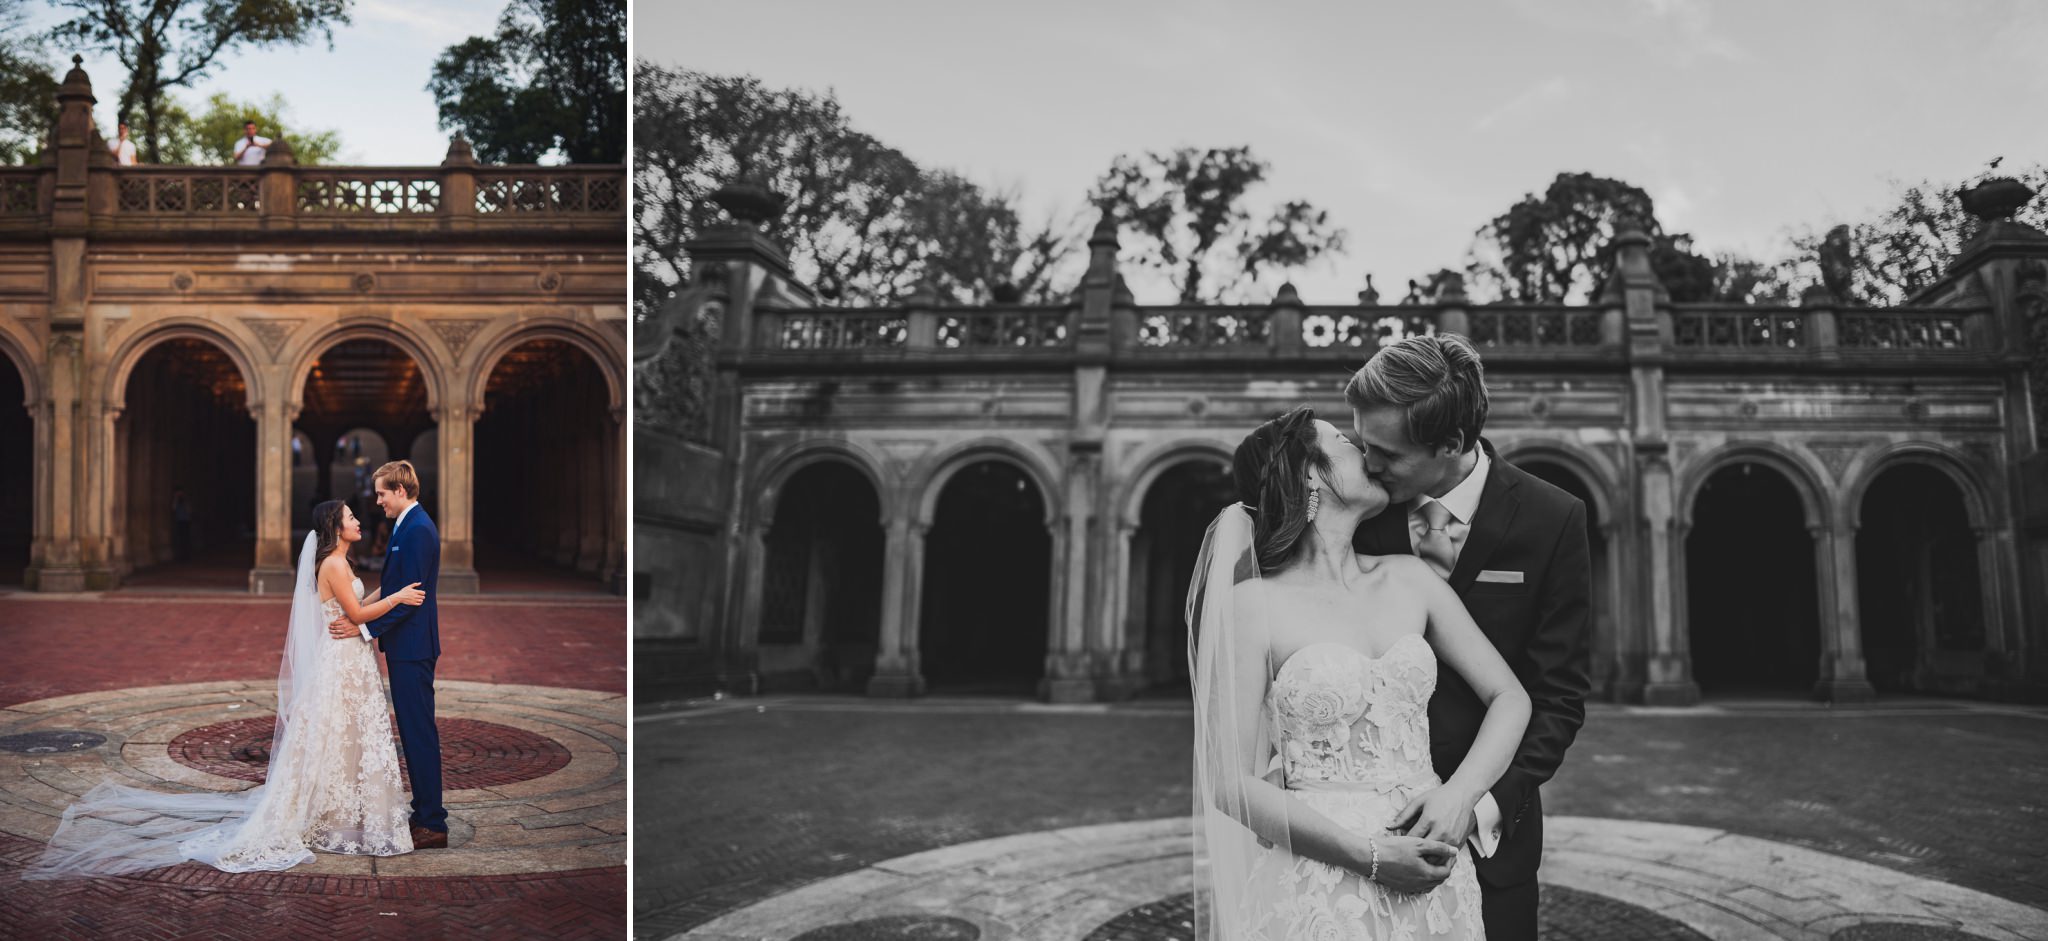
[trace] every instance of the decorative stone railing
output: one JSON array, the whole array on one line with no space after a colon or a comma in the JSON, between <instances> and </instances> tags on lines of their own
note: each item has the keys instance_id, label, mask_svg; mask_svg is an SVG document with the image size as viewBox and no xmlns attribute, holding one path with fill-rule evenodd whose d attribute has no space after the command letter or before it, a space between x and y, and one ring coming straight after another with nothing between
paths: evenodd
<instances>
[{"instance_id":1,"label":"decorative stone railing","mask_svg":"<svg viewBox=\"0 0 2048 941\"><path fill-rule=\"evenodd\" d=\"M1446 331L1465 334L1487 355L1514 361L1572 360L1617 362L1628 357L1622 308L1519 305L1349 306L1118 306L1109 316L1110 354L1120 360L1217 359L1354 359L1406 336ZM1883 360L1902 354L1953 354L1995 360L1997 345L1987 308L1810 308L1719 305L1674 305L1657 308L1657 333L1673 362L1760 359L1776 362L1809 359ZM1080 306L1056 307L929 308L916 306L861 309L813 308L758 311L751 352L777 359L818 357L895 358L908 353L938 356L1037 357L1074 351Z\"/></svg>"},{"instance_id":2,"label":"decorative stone railing","mask_svg":"<svg viewBox=\"0 0 2048 941\"><path fill-rule=\"evenodd\" d=\"M621 166L489 166L455 163L433 167L349 167L274 165L251 167L192 167L188 166L88 167L84 185L68 191L82 195L89 229L113 232L174 232L186 228L216 231L246 227L268 231L342 229L419 231L489 229L520 233L537 226L624 230L626 173ZM64 198L54 167L0 168L0 232L19 238L42 236L53 224L54 206Z\"/></svg>"}]
</instances>

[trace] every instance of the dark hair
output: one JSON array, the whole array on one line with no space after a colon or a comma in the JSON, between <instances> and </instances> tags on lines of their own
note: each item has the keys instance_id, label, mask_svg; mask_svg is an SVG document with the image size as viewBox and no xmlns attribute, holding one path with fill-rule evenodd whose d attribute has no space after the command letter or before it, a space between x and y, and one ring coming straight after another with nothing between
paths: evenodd
<instances>
[{"instance_id":1,"label":"dark hair","mask_svg":"<svg viewBox=\"0 0 2048 941\"><path fill-rule=\"evenodd\" d=\"M1270 573L1285 565L1295 554L1307 526L1308 469L1331 470L1330 460L1321 448L1314 409L1303 405L1272 419L1252 431L1234 451L1232 474L1239 500L1252 509L1255 553L1261 573Z\"/></svg>"},{"instance_id":2,"label":"dark hair","mask_svg":"<svg viewBox=\"0 0 2048 941\"><path fill-rule=\"evenodd\" d=\"M1403 410L1405 431L1414 443L1435 449L1462 435L1461 452L1475 448L1487 416L1488 400L1480 357L1465 337L1452 333L1408 337L1379 351L1360 368L1344 389L1347 402L1354 409L1392 405Z\"/></svg>"},{"instance_id":3,"label":"dark hair","mask_svg":"<svg viewBox=\"0 0 2048 941\"><path fill-rule=\"evenodd\" d=\"M317 536L315 562L316 566L331 554L340 541L339 534L343 523L342 511L346 505L345 501L329 500L316 505L311 512L312 527Z\"/></svg>"}]
</instances>

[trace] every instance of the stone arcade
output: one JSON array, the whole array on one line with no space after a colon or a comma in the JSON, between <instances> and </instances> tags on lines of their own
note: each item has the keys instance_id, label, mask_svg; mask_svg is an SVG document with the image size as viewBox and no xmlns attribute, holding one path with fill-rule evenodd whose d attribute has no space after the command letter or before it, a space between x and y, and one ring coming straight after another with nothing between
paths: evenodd
<instances>
[{"instance_id":1,"label":"stone arcade","mask_svg":"<svg viewBox=\"0 0 2048 941\"><path fill-rule=\"evenodd\" d=\"M441 589L450 593L493 589L495 565L537 565L619 591L624 570L625 210L623 167L480 166L459 138L438 168L297 167L282 140L260 167L115 166L91 121L92 87L82 68L72 68L59 90L59 125L39 167L0 170L0 396L19 386L28 413L0 419L0 563L33 591L108 589L189 552L254 592L286 592L311 502L361 492L358 476L387 459L412 459L444 538ZM191 524L179 525L174 493L182 489ZM205 577L188 565L166 581Z\"/></svg>"},{"instance_id":2,"label":"stone arcade","mask_svg":"<svg viewBox=\"0 0 2048 941\"><path fill-rule=\"evenodd\" d=\"M1248 428L1283 407L1306 401L1343 424L1342 380L1386 337L1433 329L1469 335L1485 355L1494 399L1487 433L1506 458L1585 499L1594 558L1595 695L1663 705L1747 690L1854 700L1903 689L2038 698L2048 686L2048 461L2039 453L2048 389L2048 236L2009 219L2033 194L2010 180L1978 187L1967 202L1985 223L1935 288L1892 310L1849 306L1821 288L1789 307L1673 304L1650 270L1645 235L1620 234L1621 270L1592 306L1472 305L1454 279L1421 305L1307 305L1286 285L1267 306L1137 305L1117 274L1118 233L1107 221L1093 233L1086 279L1067 306L948 307L924 295L892 308L821 307L758 228L774 202L741 185L715 196L735 220L688 245L696 279L636 339L636 658L642 700L809 685L896 696L933 691L1028 690L1053 701L1113 699L1186 682L1182 598L1204 524L1229 497L1227 458ZM691 351L676 326L696 316L716 323L716 350Z\"/></svg>"}]
</instances>

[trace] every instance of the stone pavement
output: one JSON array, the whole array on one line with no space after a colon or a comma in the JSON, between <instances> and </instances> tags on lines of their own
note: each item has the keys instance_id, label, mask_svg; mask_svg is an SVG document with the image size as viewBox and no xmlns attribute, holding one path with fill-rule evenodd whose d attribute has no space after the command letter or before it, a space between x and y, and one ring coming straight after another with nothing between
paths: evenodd
<instances>
[{"instance_id":1,"label":"stone pavement","mask_svg":"<svg viewBox=\"0 0 2048 941\"><path fill-rule=\"evenodd\" d=\"M818 696L702 703L642 713L636 723L637 834L636 934L642 937L883 938L885 920L918 917L930 937L1148 939L1185 936L1186 894L1187 710L1164 703L1059 708L990 700L929 700L899 705ZM1597 705L1563 773L1545 792L1552 825L1542 912L1545 938L2048 938L2042 880L2048 877L2048 817L2038 797L2048 773L2044 710L1912 699L1850 711L1799 703L1729 703L1681 712ZM689 802L654 797L688 788ZM690 846L666 839L677 830L692 834Z\"/></svg>"},{"instance_id":2,"label":"stone pavement","mask_svg":"<svg viewBox=\"0 0 2048 941\"><path fill-rule=\"evenodd\" d=\"M384 859L320 854L314 863L282 873L230 874L191 864L111 879L23 883L17 875L37 855L69 800L109 773L159 788L239 789L260 781L268 756L279 640L286 604L236 595L135 597L126 592L112 598L0 595L0 641L10 652L0 687L0 938L149 937L617 938L625 932L625 608L617 600L444 599L437 699L452 847Z\"/></svg>"}]
</instances>

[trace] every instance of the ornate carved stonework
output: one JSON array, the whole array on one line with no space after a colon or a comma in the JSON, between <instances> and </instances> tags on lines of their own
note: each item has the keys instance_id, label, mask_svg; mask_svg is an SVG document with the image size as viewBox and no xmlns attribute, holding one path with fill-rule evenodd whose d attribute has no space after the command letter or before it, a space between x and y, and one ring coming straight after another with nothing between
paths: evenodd
<instances>
[{"instance_id":1,"label":"ornate carved stonework","mask_svg":"<svg viewBox=\"0 0 2048 941\"><path fill-rule=\"evenodd\" d=\"M273 360L277 358L290 335L303 320L296 319L241 318L242 322L258 337Z\"/></svg>"},{"instance_id":2,"label":"ornate carved stonework","mask_svg":"<svg viewBox=\"0 0 2048 941\"><path fill-rule=\"evenodd\" d=\"M555 271L544 271L537 277L537 286L541 291L551 293L557 291L561 284L561 276Z\"/></svg>"},{"instance_id":3,"label":"ornate carved stonework","mask_svg":"<svg viewBox=\"0 0 2048 941\"><path fill-rule=\"evenodd\" d=\"M877 442L879 447L888 457L890 463L900 468L911 467L933 448L933 442L925 439L888 439Z\"/></svg>"},{"instance_id":4,"label":"ornate carved stonework","mask_svg":"<svg viewBox=\"0 0 2048 941\"><path fill-rule=\"evenodd\" d=\"M376 278L371 272L359 272L354 276L353 283L354 289L360 293L368 293L376 287Z\"/></svg>"},{"instance_id":5,"label":"ornate carved stonework","mask_svg":"<svg viewBox=\"0 0 2048 941\"><path fill-rule=\"evenodd\" d=\"M194 284L194 277L190 272L180 271L173 276L171 282L174 289L182 293L190 291Z\"/></svg>"},{"instance_id":6,"label":"ornate carved stonework","mask_svg":"<svg viewBox=\"0 0 2048 941\"><path fill-rule=\"evenodd\" d=\"M427 321L429 325L449 347L452 356L459 360L465 347L474 336L489 321L480 319L436 319Z\"/></svg>"}]
</instances>

